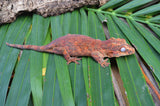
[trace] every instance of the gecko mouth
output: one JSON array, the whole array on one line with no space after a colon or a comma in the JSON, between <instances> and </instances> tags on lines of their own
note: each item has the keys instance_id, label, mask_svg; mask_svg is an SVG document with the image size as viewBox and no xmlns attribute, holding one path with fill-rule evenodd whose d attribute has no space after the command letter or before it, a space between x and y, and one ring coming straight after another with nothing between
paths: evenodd
<instances>
[{"instance_id":1,"label":"gecko mouth","mask_svg":"<svg viewBox=\"0 0 160 106\"><path fill-rule=\"evenodd\" d=\"M129 52L128 50L128 54L131 55L135 53L135 49L133 47Z\"/></svg>"}]
</instances>

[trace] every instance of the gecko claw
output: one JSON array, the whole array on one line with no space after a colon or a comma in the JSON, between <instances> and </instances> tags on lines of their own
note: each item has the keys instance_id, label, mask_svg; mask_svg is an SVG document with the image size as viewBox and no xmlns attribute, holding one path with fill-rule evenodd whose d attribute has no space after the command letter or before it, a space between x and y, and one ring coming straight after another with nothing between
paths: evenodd
<instances>
[{"instance_id":1,"label":"gecko claw","mask_svg":"<svg viewBox=\"0 0 160 106\"><path fill-rule=\"evenodd\" d=\"M104 69L106 67L109 66L110 63L107 63L108 59L103 60L100 64Z\"/></svg>"},{"instance_id":2,"label":"gecko claw","mask_svg":"<svg viewBox=\"0 0 160 106\"><path fill-rule=\"evenodd\" d=\"M77 64L78 64L80 63L76 61L78 60L81 60L81 58L74 57L70 57L68 61L67 60L67 64L71 64L69 63L74 62Z\"/></svg>"}]
</instances>

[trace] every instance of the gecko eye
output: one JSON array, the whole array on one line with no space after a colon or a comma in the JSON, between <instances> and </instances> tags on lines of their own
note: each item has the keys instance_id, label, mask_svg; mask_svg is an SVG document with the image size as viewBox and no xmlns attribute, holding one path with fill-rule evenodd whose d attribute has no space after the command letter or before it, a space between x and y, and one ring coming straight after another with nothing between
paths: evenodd
<instances>
[{"instance_id":1,"label":"gecko eye","mask_svg":"<svg viewBox=\"0 0 160 106\"><path fill-rule=\"evenodd\" d=\"M127 49L123 47L119 50L122 52L125 52L126 50Z\"/></svg>"}]
</instances>

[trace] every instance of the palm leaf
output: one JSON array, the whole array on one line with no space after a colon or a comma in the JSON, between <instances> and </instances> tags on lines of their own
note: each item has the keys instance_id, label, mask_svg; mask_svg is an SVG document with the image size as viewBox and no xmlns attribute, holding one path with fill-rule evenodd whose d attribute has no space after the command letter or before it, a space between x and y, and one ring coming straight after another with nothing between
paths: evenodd
<instances>
[{"instance_id":1,"label":"palm leaf","mask_svg":"<svg viewBox=\"0 0 160 106\"><path fill-rule=\"evenodd\" d=\"M122 57L117 59L118 66L120 71L120 75L122 76L122 80L124 81L124 85L126 89L128 96L127 94L130 103L136 105L143 104L141 105L146 105L149 103L146 103L148 102L151 103L150 106L151 104L152 106L152 100L149 95L147 88L148 87L143 85L145 85L145 82L143 78L142 77L142 73L140 73L141 71L137 61L135 55L133 55L128 57ZM116 36L117 36L115 33L119 33L118 34L118 37L126 38L125 37L118 26L112 22L114 21L110 19L112 18L109 18L108 16L108 22L109 20L108 25L110 33L111 31L111 36L115 37ZM145 92L146 92L145 95L142 94ZM149 100L147 102L145 100L147 99ZM141 92L143 89L143 93ZM138 79L138 80L135 79L139 78ZM130 31L125 31L128 32ZM139 73L138 75L136 74ZM144 88L141 87L143 86ZM115 20L117 20L116 18ZM145 96L145 98L143 97ZM148 94L148 97L147 95ZM134 99L136 100L133 100Z\"/></svg>"},{"instance_id":2,"label":"palm leaf","mask_svg":"<svg viewBox=\"0 0 160 106\"><path fill-rule=\"evenodd\" d=\"M159 84L160 76L159 67L160 61L159 52L160 39L159 41L160 36L159 13L160 9L159 3L150 4L147 8L145 5L152 2L152 0L134 0L130 1L118 0L111 0L100 8L87 8L89 7L82 8L73 12L47 18L44 18L38 15L29 16L25 15L21 16L14 22L10 24L2 25L0 28L1 39L0 40L0 106L19 105L30 105L41 106L39 105L47 106L53 105L57 106L62 105L70 106L79 105L91 105L95 106L100 105L117 105L122 101L117 101L119 97L113 90L116 90L114 81L112 82L112 66L103 68L90 57L82 57L79 65L72 63L69 65L66 64L66 60L61 55L43 53L25 50L21 54L20 50L6 46L6 42L17 44L24 44L44 45L57 38L65 35L69 33L74 34L82 34L94 38L104 40L106 39L103 26L107 26L110 37L121 38L126 39L127 42L135 47L137 54L145 61L142 61L150 72L157 82L151 82ZM141 66L138 61L140 61L135 54L130 56L115 58L121 78L123 82L123 86L127 100L124 102L133 105L154 105L153 98L157 97L153 94L151 95L143 75ZM42 77L42 71L47 73ZM13 80L11 79L11 75L14 75ZM106 22L107 23L102 25L102 22ZM109 61L113 61L115 59L110 59ZM20 55L18 55L20 51Z\"/></svg>"},{"instance_id":3,"label":"palm leaf","mask_svg":"<svg viewBox=\"0 0 160 106\"><path fill-rule=\"evenodd\" d=\"M1 88L0 92L1 98L0 97L0 102L2 106L5 104L6 94L7 96L7 91L10 79L17 60L18 54L18 52L19 50L11 48L8 48L5 44L5 42L16 43L14 42L21 44L23 43L24 38L27 33L31 23L30 20L31 22L31 17L25 16L27 17L22 16L24 17L20 17L16 22L11 24L8 29L6 33L6 35L3 41L3 43L0 50L1 50L0 53L0 59L1 57L0 61L1 65L0 63L0 70L1 68L0 73L1 73L0 76L0 88Z\"/></svg>"}]
</instances>

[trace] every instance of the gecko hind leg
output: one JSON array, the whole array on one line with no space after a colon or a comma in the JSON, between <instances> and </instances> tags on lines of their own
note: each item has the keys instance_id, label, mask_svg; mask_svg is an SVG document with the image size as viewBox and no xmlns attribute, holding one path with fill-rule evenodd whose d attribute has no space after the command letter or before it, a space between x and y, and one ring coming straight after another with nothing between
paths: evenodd
<instances>
[{"instance_id":1,"label":"gecko hind leg","mask_svg":"<svg viewBox=\"0 0 160 106\"><path fill-rule=\"evenodd\" d=\"M81 58L73 57L72 58L64 47L54 47L52 50L53 53L58 54L63 54L64 58L67 60L67 64L72 63L70 62L75 62L76 64L80 64L76 61L79 60L81 60Z\"/></svg>"},{"instance_id":2,"label":"gecko hind leg","mask_svg":"<svg viewBox=\"0 0 160 106\"><path fill-rule=\"evenodd\" d=\"M108 58L104 60L103 58L104 58L103 54L99 53L101 52L95 51L91 53L91 56L103 67L107 66L106 67L111 63L107 63L108 59Z\"/></svg>"}]
</instances>

